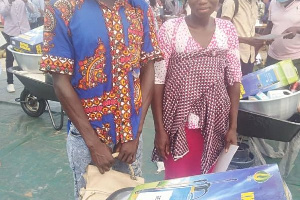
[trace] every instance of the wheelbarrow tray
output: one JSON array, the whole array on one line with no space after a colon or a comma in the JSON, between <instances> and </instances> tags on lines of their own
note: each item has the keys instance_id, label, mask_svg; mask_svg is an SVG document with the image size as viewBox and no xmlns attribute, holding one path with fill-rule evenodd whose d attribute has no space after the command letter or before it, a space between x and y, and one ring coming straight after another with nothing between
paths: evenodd
<instances>
[{"instance_id":1,"label":"wheelbarrow tray","mask_svg":"<svg viewBox=\"0 0 300 200\"><path fill-rule=\"evenodd\" d=\"M237 130L238 134L250 137L254 137L278 141L287 142L291 141L294 137L300 130L300 123L290 122L291 121L282 120L274 118L264 115L252 112L239 109L238 116L238 123Z\"/></svg>"},{"instance_id":2,"label":"wheelbarrow tray","mask_svg":"<svg viewBox=\"0 0 300 200\"><path fill-rule=\"evenodd\" d=\"M300 101L300 91L295 92L295 93L278 98L265 100L240 100L239 108L248 111L258 113L269 116L274 118L279 119L285 120L289 118L296 112L297 112L297 107Z\"/></svg>"},{"instance_id":3,"label":"wheelbarrow tray","mask_svg":"<svg viewBox=\"0 0 300 200\"><path fill-rule=\"evenodd\" d=\"M53 85L50 84L45 82L46 81L41 81L41 79L37 79L32 76L33 75L41 76L45 76L44 74L26 73L19 73L23 70L19 67L13 67L12 69L13 74L20 80L27 90L29 90L31 94L35 96L39 99L50 100L54 101L58 101L54 91Z\"/></svg>"}]
</instances>

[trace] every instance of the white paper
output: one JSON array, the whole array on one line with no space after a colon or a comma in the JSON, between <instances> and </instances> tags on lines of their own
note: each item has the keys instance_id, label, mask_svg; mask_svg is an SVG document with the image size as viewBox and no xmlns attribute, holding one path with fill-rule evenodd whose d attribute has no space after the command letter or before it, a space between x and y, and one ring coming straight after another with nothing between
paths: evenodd
<instances>
[{"instance_id":1,"label":"white paper","mask_svg":"<svg viewBox=\"0 0 300 200\"><path fill-rule=\"evenodd\" d=\"M0 33L0 46L2 46L7 43L7 42L1 32Z\"/></svg>"},{"instance_id":2,"label":"white paper","mask_svg":"<svg viewBox=\"0 0 300 200\"><path fill-rule=\"evenodd\" d=\"M263 35L256 37L255 38L255 39L264 40L273 40L277 38L284 37L284 36L289 34L291 33L287 33L285 34L279 34L281 35L273 34Z\"/></svg>"},{"instance_id":3,"label":"white paper","mask_svg":"<svg viewBox=\"0 0 300 200\"><path fill-rule=\"evenodd\" d=\"M238 148L238 146L236 145L230 145L230 146L227 153L226 153L224 148L220 155L214 169L214 173L221 172L225 172L227 169L232 159Z\"/></svg>"},{"instance_id":4,"label":"white paper","mask_svg":"<svg viewBox=\"0 0 300 200\"><path fill-rule=\"evenodd\" d=\"M148 192L141 193L137 196L136 200L170 200L171 197L173 192L174 191L170 190L168 191L164 191Z\"/></svg>"},{"instance_id":5,"label":"white paper","mask_svg":"<svg viewBox=\"0 0 300 200\"><path fill-rule=\"evenodd\" d=\"M157 173L156 171L157 174L160 173L160 172L165 170L164 162L160 161L158 161L157 163L156 161L157 169Z\"/></svg>"}]
</instances>

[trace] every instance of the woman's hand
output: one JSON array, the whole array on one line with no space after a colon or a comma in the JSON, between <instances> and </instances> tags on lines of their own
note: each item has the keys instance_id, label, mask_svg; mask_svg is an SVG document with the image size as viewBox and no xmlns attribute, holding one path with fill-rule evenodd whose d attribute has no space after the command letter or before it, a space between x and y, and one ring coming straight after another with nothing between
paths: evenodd
<instances>
[{"instance_id":1,"label":"woman's hand","mask_svg":"<svg viewBox=\"0 0 300 200\"><path fill-rule=\"evenodd\" d=\"M292 39L297 35L295 34L300 34L300 27L291 27L287 29L281 34L288 34L283 37L285 39Z\"/></svg>"},{"instance_id":2,"label":"woman's hand","mask_svg":"<svg viewBox=\"0 0 300 200\"><path fill-rule=\"evenodd\" d=\"M235 129L229 129L227 133L226 132L225 141L225 151L227 154L230 145L232 144L233 145L237 145L237 134Z\"/></svg>"},{"instance_id":3,"label":"woman's hand","mask_svg":"<svg viewBox=\"0 0 300 200\"><path fill-rule=\"evenodd\" d=\"M167 155L169 155L170 151L170 141L168 133L164 130L160 130L162 131L156 131L155 137L154 144L157 150L159 156L164 159L167 159Z\"/></svg>"}]
</instances>

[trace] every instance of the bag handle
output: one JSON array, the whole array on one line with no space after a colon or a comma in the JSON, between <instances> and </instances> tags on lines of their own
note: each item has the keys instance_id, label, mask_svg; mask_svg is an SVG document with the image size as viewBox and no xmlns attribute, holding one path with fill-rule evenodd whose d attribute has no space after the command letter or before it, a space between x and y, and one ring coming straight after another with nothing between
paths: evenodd
<instances>
[{"instance_id":1,"label":"bag handle","mask_svg":"<svg viewBox=\"0 0 300 200\"><path fill-rule=\"evenodd\" d=\"M130 172L130 178L133 180L137 180L137 178L134 173L134 171L131 165L132 164L128 164L128 165ZM117 158L119 154L119 152L116 152L112 154L113 159L114 158Z\"/></svg>"}]
</instances>

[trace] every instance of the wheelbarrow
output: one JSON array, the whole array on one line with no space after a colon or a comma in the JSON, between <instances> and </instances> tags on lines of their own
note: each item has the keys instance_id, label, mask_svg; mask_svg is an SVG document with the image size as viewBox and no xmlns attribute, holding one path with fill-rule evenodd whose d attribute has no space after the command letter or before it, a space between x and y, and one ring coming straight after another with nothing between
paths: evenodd
<instances>
[{"instance_id":1,"label":"wheelbarrow","mask_svg":"<svg viewBox=\"0 0 300 200\"><path fill-rule=\"evenodd\" d=\"M41 58L41 54L30 54L18 52L13 50L11 45L7 47L13 54L18 66L13 67L9 69L20 81L24 86L24 88L20 95L20 97L15 99L15 101L19 102L24 112L29 116L34 117L38 117L43 114L46 109L47 108L52 124L55 130L59 130L63 128L64 112L61 106L60 115L60 121L58 125L54 119L52 110L48 101L54 101L58 102L57 98L54 91L51 75L43 73L39 70L39 63Z\"/></svg>"},{"instance_id":2,"label":"wheelbarrow","mask_svg":"<svg viewBox=\"0 0 300 200\"><path fill-rule=\"evenodd\" d=\"M300 123L293 122L288 120L297 112L297 107L300 101L300 91L299 91L292 94L279 98L267 100L260 100L256 101L250 100L240 100L239 110L238 117L238 123L237 132L241 135L266 139L279 141L286 142L290 142L294 137L300 130Z\"/></svg>"},{"instance_id":3,"label":"wheelbarrow","mask_svg":"<svg viewBox=\"0 0 300 200\"><path fill-rule=\"evenodd\" d=\"M299 151L300 133L300 113L297 113L297 109L300 98L300 91L280 98L268 100L256 101L241 100L240 103L238 117L238 124L237 131L240 135L250 137L250 142L254 152L258 163L262 164L267 162L263 159L263 155L273 158L282 158L279 164L279 168L283 177L287 177L291 171L293 167ZM264 139L279 141L273 145L268 145Z\"/></svg>"}]
</instances>

